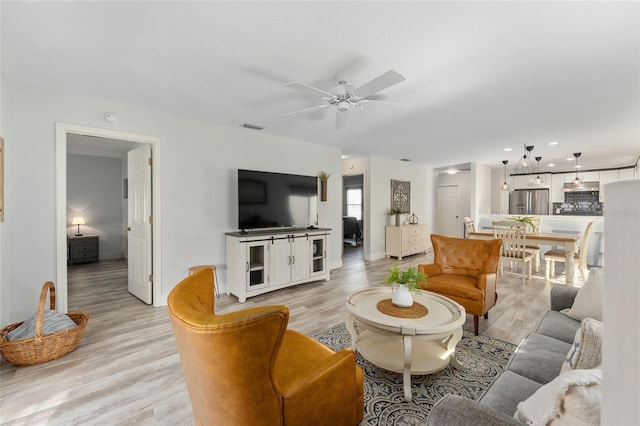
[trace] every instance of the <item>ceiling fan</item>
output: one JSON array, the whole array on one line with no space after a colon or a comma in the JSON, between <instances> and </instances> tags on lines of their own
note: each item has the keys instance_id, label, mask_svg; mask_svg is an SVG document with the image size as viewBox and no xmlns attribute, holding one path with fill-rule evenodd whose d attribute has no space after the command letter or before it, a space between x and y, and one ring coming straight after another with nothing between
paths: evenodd
<instances>
[{"instance_id":1,"label":"ceiling fan","mask_svg":"<svg viewBox=\"0 0 640 426\"><path fill-rule=\"evenodd\" d=\"M387 88L404 81L405 77L395 71L391 70L356 88L352 85L348 84L345 76L337 76L338 85L331 88L325 91L297 81L284 84L283 86L309 94L320 97L326 101L325 104L316 106L293 112L283 115L282 117L334 107L336 108L336 119L335 128L340 129L346 127L347 119L349 111L352 107L359 109L363 108L363 104L367 102L394 103L370 98L373 95Z\"/></svg>"}]
</instances>

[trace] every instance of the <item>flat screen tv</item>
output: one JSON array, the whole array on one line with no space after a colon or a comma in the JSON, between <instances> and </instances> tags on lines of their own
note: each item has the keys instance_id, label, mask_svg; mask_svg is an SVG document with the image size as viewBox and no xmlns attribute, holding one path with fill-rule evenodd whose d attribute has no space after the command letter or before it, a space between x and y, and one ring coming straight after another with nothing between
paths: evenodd
<instances>
[{"instance_id":1,"label":"flat screen tv","mask_svg":"<svg viewBox=\"0 0 640 426\"><path fill-rule=\"evenodd\" d=\"M315 226L318 222L318 182L316 176L308 176L238 169L238 229L245 231L264 228L303 227Z\"/></svg>"}]
</instances>

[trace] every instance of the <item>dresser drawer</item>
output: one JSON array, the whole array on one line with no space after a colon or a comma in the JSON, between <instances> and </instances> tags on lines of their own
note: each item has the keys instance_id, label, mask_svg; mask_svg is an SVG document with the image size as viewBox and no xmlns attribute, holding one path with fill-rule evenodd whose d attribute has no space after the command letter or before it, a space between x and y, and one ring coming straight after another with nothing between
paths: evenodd
<instances>
[{"instance_id":1,"label":"dresser drawer","mask_svg":"<svg viewBox=\"0 0 640 426\"><path fill-rule=\"evenodd\" d=\"M68 258L69 264L88 262L95 262L99 260L99 240L98 236L76 236L68 238Z\"/></svg>"}]
</instances>

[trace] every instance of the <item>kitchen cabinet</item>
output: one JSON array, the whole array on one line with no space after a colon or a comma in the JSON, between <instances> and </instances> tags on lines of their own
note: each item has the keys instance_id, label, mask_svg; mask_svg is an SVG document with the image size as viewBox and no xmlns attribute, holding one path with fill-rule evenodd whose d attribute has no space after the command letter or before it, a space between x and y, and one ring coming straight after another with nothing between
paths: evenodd
<instances>
[{"instance_id":1,"label":"kitchen cabinet","mask_svg":"<svg viewBox=\"0 0 640 426\"><path fill-rule=\"evenodd\" d=\"M593 182L599 180L599 171L592 171L581 173L583 172L578 171L578 177L582 179L583 182ZM576 176L575 172L565 173L565 182L570 183L574 181Z\"/></svg>"},{"instance_id":2,"label":"kitchen cabinet","mask_svg":"<svg viewBox=\"0 0 640 426\"><path fill-rule=\"evenodd\" d=\"M250 297L298 284L323 279L329 282L330 274L327 264L327 244L331 229L320 228L312 230L291 230L279 232L258 231L249 233L235 232L227 233L227 260L228 286L227 293L235 295L242 304Z\"/></svg>"},{"instance_id":3,"label":"kitchen cabinet","mask_svg":"<svg viewBox=\"0 0 640 426\"><path fill-rule=\"evenodd\" d=\"M600 171L599 182L600 182L599 193L599 201L602 202L604 201L605 185L609 183L617 182L619 179L619 170L604 170Z\"/></svg>"},{"instance_id":4,"label":"kitchen cabinet","mask_svg":"<svg viewBox=\"0 0 640 426\"><path fill-rule=\"evenodd\" d=\"M565 174L553 174L551 178L551 203L560 203L564 202L564 193L563 188L565 181Z\"/></svg>"},{"instance_id":5,"label":"kitchen cabinet","mask_svg":"<svg viewBox=\"0 0 640 426\"><path fill-rule=\"evenodd\" d=\"M634 180L635 178L635 169L633 168L627 168L625 169L621 169L617 172L619 172L618 180L620 181L627 180Z\"/></svg>"}]
</instances>

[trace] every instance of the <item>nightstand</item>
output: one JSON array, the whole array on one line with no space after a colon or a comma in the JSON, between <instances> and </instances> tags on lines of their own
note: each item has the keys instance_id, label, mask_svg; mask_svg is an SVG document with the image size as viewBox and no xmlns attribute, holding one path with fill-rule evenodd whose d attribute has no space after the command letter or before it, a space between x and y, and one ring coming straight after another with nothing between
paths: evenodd
<instances>
[{"instance_id":1,"label":"nightstand","mask_svg":"<svg viewBox=\"0 0 640 426\"><path fill-rule=\"evenodd\" d=\"M97 262L99 259L99 235L84 235L82 236L72 236L68 237L68 261L71 266L76 263L93 262Z\"/></svg>"}]
</instances>

